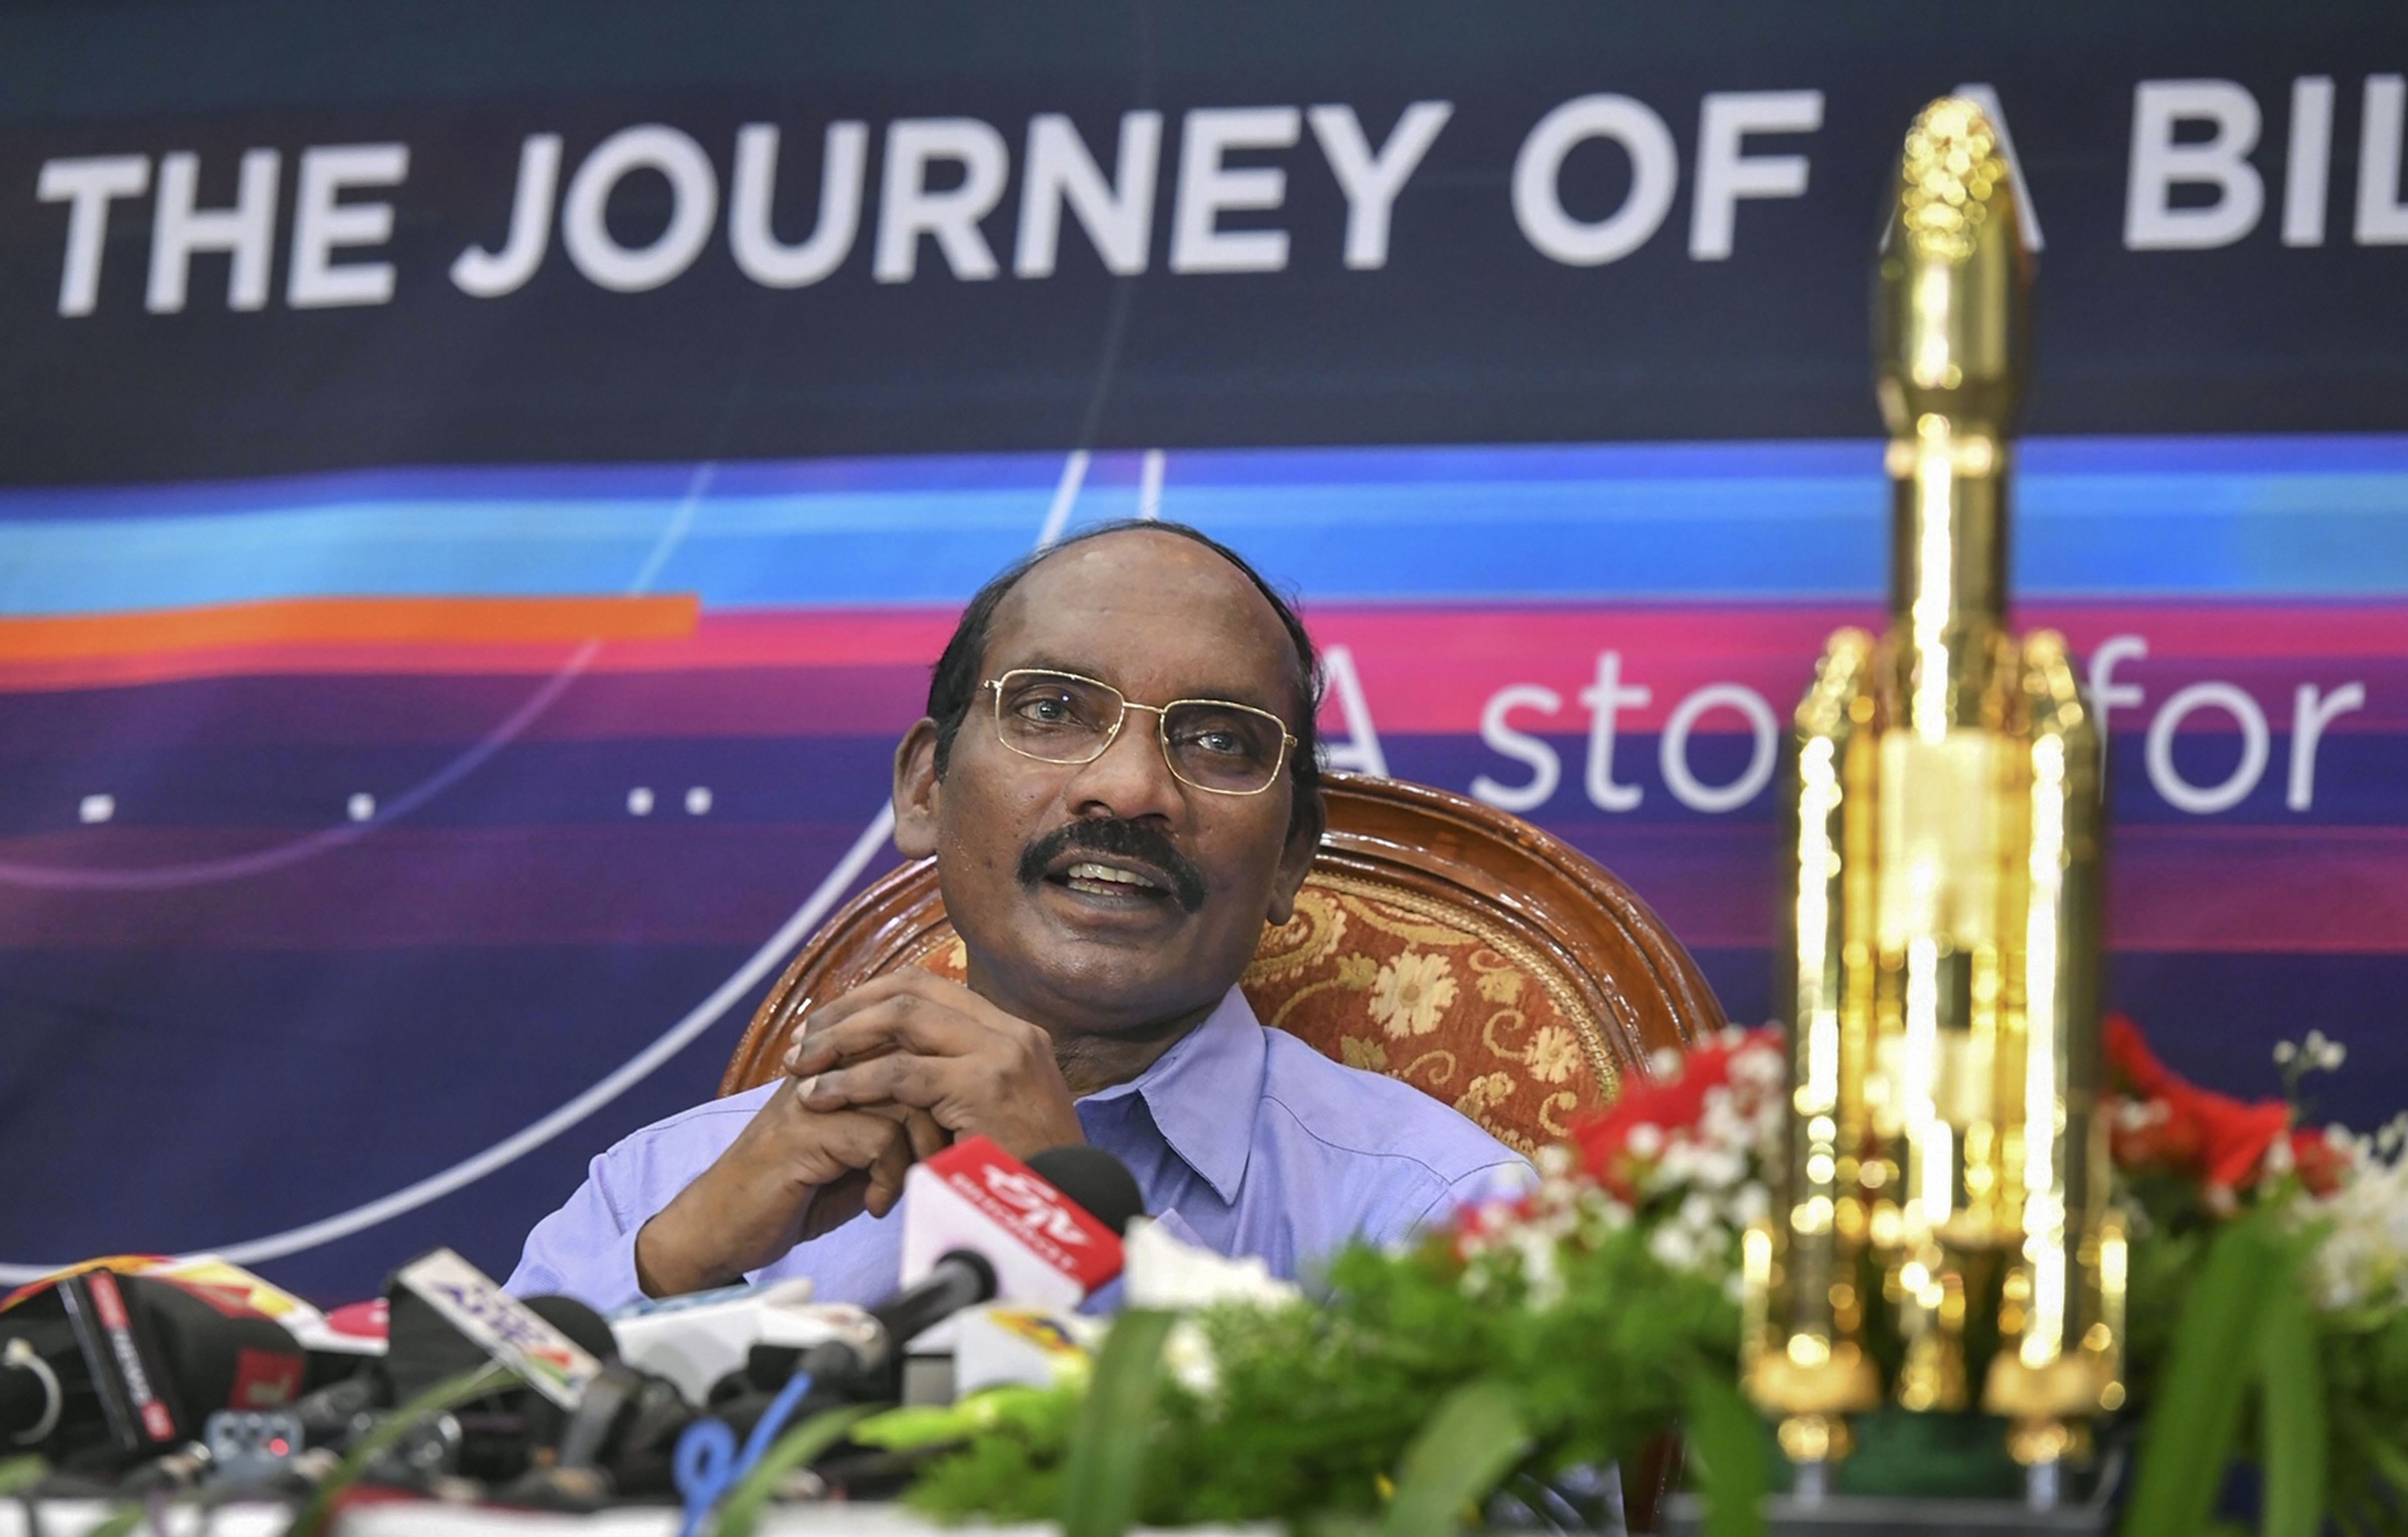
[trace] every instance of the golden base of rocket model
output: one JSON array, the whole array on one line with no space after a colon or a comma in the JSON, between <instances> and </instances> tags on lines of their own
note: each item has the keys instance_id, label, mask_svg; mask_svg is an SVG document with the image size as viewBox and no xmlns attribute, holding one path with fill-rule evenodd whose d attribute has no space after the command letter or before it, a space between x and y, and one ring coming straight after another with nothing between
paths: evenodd
<instances>
[{"instance_id":1,"label":"golden base of rocket model","mask_svg":"<svg viewBox=\"0 0 2408 1537\"><path fill-rule=\"evenodd\" d=\"M2097 1112L2102 807L2100 737L2061 638L2046 631L2016 639L2006 626L2009 429L2022 389L2030 265L1997 136L1972 102L1942 98L1910 131L1875 283L1877 391L1891 435L1885 457L1893 504L1890 620L1880 638L1852 628L1834 635L1796 719L1787 793L1788 869L1775 990L1790 1028L1793 1107L1775 1212L1745 1246L1750 1314L1744 1384L1795 1460L1822 1462L1845 1453L1844 1416L1889 1400L1913 1412L1979 1408L2014 1421L2009 1442L2020 1460L2051 1464L2080 1450L2086 1419L2121 1404L2125 1230L2108 1198L2103 1124ZM1998 1341L1986 1362L1968 1357L1971 1338Z\"/></svg>"}]
</instances>

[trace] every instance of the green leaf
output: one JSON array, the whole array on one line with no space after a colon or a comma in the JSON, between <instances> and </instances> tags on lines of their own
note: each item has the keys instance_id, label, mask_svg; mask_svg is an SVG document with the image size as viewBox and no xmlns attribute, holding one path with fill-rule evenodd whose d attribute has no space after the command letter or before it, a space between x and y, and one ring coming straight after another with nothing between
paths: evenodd
<instances>
[{"instance_id":1,"label":"green leaf","mask_svg":"<svg viewBox=\"0 0 2408 1537\"><path fill-rule=\"evenodd\" d=\"M144 1502L135 1502L117 1506L107 1517L85 1533L85 1537L128 1537L146 1518L149 1510Z\"/></svg>"},{"instance_id":2,"label":"green leaf","mask_svg":"<svg viewBox=\"0 0 2408 1537\"><path fill-rule=\"evenodd\" d=\"M987 1388L945 1405L910 1406L887 1410L853 1427L850 1434L854 1443L903 1453L960 1443L996 1429L1017 1427L1042 1414L1062 1388L1007 1385Z\"/></svg>"},{"instance_id":3,"label":"green leaf","mask_svg":"<svg viewBox=\"0 0 2408 1537\"><path fill-rule=\"evenodd\" d=\"M2258 1359L2253 1344L2272 1293L2293 1283L2283 1248L2258 1217L2235 1221L2216 1238L2184 1306L2168 1361L2159 1375L2152 1412L2142 1437L2134 1493L2121 1529L2123 1537L2190 1537L2205 1529L2236 1435L2243 1394Z\"/></svg>"},{"instance_id":4,"label":"green leaf","mask_svg":"<svg viewBox=\"0 0 2408 1537\"><path fill-rule=\"evenodd\" d=\"M1380 1537L1445 1537L1455 1529L1459 1515L1491 1491L1500 1479L1526 1456L1533 1442L1511 1387L1496 1379L1468 1383L1446 1396L1407 1448L1399 1464L1397 1489L1378 1528Z\"/></svg>"},{"instance_id":5,"label":"green leaf","mask_svg":"<svg viewBox=\"0 0 2408 1537\"><path fill-rule=\"evenodd\" d=\"M372 1459L432 1419L453 1408L512 1386L523 1380L515 1371L496 1363L442 1380L400 1405L351 1448L336 1469L319 1485L308 1502L286 1530L286 1537L311 1537L323 1530L336 1502L357 1480Z\"/></svg>"},{"instance_id":6,"label":"green leaf","mask_svg":"<svg viewBox=\"0 0 2408 1537\"><path fill-rule=\"evenodd\" d=\"M2264 1486L2261 1529L2264 1537L2317 1537L2326 1501L2328 1432L2324 1386L2310 1306L2291 1271L2267 1292L2260 1312L2258 1360L2262 1394L2260 1414Z\"/></svg>"},{"instance_id":7,"label":"green leaf","mask_svg":"<svg viewBox=\"0 0 2408 1537\"><path fill-rule=\"evenodd\" d=\"M2370 1424L2360 1411L2346 1401L2334 1403L2336 1417L2349 1435L2355 1449L2374 1465L2375 1471L2398 1491L2408 1495L2408 1440L2395 1442L2373 1425Z\"/></svg>"},{"instance_id":8,"label":"green leaf","mask_svg":"<svg viewBox=\"0 0 2408 1537\"><path fill-rule=\"evenodd\" d=\"M1770 1485L1763 1424L1728 1377L1702 1366L1689 1375L1684 1430L1705 1507L1704 1537L1764 1537L1762 1505Z\"/></svg>"},{"instance_id":9,"label":"green leaf","mask_svg":"<svg viewBox=\"0 0 2408 1537\"><path fill-rule=\"evenodd\" d=\"M26 1455L0 1461L0 1499L11 1495L36 1483L48 1473L48 1467L40 1456Z\"/></svg>"},{"instance_id":10,"label":"green leaf","mask_svg":"<svg viewBox=\"0 0 2408 1537\"><path fill-rule=\"evenodd\" d=\"M750 1537L762 1510L793 1471L807 1465L840 1440L853 1425L877 1412L878 1405L859 1404L828 1409L782 1434L725 1498L716 1530L719 1537Z\"/></svg>"},{"instance_id":11,"label":"green leaf","mask_svg":"<svg viewBox=\"0 0 2408 1537\"><path fill-rule=\"evenodd\" d=\"M852 1428L853 1439L858 1444L891 1451L907 1452L959 1443L985 1427L974 1417L958 1411L958 1405L906 1406L882 1412Z\"/></svg>"},{"instance_id":12,"label":"green leaf","mask_svg":"<svg viewBox=\"0 0 2408 1537\"><path fill-rule=\"evenodd\" d=\"M1136 1518L1164 1346L1175 1314L1136 1309L1120 1314L1096 1356L1085 1401L1081 1408L1066 1467L1061 1515L1065 1537L1122 1537Z\"/></svg>"}]
</instances>

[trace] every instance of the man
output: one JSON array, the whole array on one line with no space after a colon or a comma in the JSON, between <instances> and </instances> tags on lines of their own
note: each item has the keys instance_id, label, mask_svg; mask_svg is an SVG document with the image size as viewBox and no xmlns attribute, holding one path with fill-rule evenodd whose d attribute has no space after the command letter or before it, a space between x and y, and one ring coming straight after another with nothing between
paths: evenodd
<instances>
[{"instance_id":1,"label":"man","mask_svg":"<svg viewBox=\"0 0 2408 1537\"><path fill-rule=\"evenodd\" d=\"M1527 1174L1521 1159L1460 1114L1405 1085L1335 1063L1255 1020L1237 985L1266 925L1286 921L1326 822L1314 758L1312 642L1286 604L1234 553L1179 524L1138 524L1098 528L1008 569L975 596L932 676L927 711L896 750L895 843L907 858L934 855L947 910L968 954L967 987L913 970L875 979L803 1019L776 1082L684 1113L636 1133L595 1160L585 1185L531 1233L511 1290L568 1292L602 1308L760 1277L811 1276L821 1300L873 1301L893 1289L900 1262L896 1206L907 1167L958 1136L984 1134L1018 1156L1083 1140L1115 1154L1134 1171L1150 1210L1192 1239L1290 1276L1355 1236L1384 1243Z\"/></svg>"}]
</instances>

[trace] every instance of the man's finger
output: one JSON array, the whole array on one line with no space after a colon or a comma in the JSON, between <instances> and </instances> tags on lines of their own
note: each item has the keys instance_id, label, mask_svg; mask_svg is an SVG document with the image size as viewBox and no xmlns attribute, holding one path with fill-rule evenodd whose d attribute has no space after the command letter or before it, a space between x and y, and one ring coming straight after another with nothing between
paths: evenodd
<instances>
[{"instance_id":1,"label":"man's finger","mask_svg":"<svg viewBox=\"0 0 2408 1537\"><path fill-rule=\"evenodd\" d=\"M953 1141L952 1133L939 1123L926 1110L910 1106L902 1122L915 1159L926 1159L944 1150Z\"/></svg>"},{"instance_id":2,"label":"man's finger","mask_svg":"<svg viewBox=\"0 0 2408 1537\"><path fill-rule=\"evenodd\" d=\"M809 1110L822 1113L891 1103L930 1112L950 1098L952 1076L950 1059L897 1053L817 1074L802 1101Z\"/></svg>"},{"instance_id":3,"label":"man's finger","mask_svg":"<svg viewBox=\"0 0 2408 1537\"><path fill-rule=\"evenodd\" d=\"M796 1242L809 1241L831 1231L863 1213L870 1177L865 1172L853 1170L816 1189L806 1210Z\"/></svg>"},{"instance_id":4,"label":"man's finger","mask_svg":"<svg viewBox=\"0 0 2408 1537\"><path fill-rule=\"evenodd\" d=\"M798 1183L823 1185L852 1170L866 1170L898 1129L891 1120L857 1110L819 1111L803 1104L798 1098L785 1107L773 1141L763 1144L761 1156L768 1163L785 1168Z\"/></svg>"},{"instance_id":5,"label":"man's finger","mask_svg":"<svg viewBox=\"0 0 2408 1537\"><path fill-rule=\"evenodd\" d=\"M992 1030L953 1008L909 993L882 999L828 1027L814 1027L790 1058L786 1071L800 1079L844 1065L899 1052L926 1056L960 1056L989 1040Z\"/></svg>"},{"instance_id":6,"label":"man's finger","mask_svg":"<svg viewBox=\"0 0 2408 1537\"><path fill-rule=\"evenodd\" d=\"M915 1160L930 1157L951 1144L952 1136L925 1109L893 1101L851 1107L853 1112L879 1116L903 1128L910 1144Z\"/></svg>"},{"instance_id":7,"label":"man's finger","mask_svg":"<svg viewBox=\"0 0 2408 1537\"><path fill-rule=\"evenodd\" d=\"M890 1138L871 1165L869 1185L865 1202L867 1211L874 1217L882 1217L892 1211L902 1196L909 1169L913 1161L910 1142L901 1128L890 1128Z\"/></svg>"},{"instance_id":8,"label":"man's finger","mask_svg":"<svg viewBox=\"0 0 2408 1537\"><path fill-rule=\"evenodd\" d=\"M798 1044L809 1036L834 1026L873 1005L898 997L918 997L941 1005L977 997L965 986L915 967L906 967L864 983L813 1008L797 1021L789 1033L791 1044Z\"/></svg>"}]
</instances>

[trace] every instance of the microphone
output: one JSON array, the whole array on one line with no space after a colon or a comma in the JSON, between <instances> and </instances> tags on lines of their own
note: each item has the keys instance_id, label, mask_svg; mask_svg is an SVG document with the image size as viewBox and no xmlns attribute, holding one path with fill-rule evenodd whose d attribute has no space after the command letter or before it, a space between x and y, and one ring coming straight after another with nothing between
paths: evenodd
<instances>
[{"instance_id":1,"label":"microphone","mask_svg":"<svg viewBox=\"0 0 2408 1537\"><path fill-rule=\"evenodd\" d=\"M0 1348L0 1440L12 1447L30 1447L47 1439L64 1414L66 1391L57 1372L23 1334L11 1335Z\"/></svg>"},{"instance_id":2,"label":"microphone","mask_svg":"<svg viewBox=\"0 0 2408 1537\"><path fill-rule=\"evenodd\" d=\"M1069 1308L1118 1274L1123 1261L1120 1228L1143 1208L1133 1179L1113 1156L1094 1147L1066 1146L1037 1154L1037 1158L1079 1188L1060 1187L1036 1168L1013 1158L987 1138L970 1138L913 1167L907 1176L901 1280L907 1287L927 1276L944 1256L965 1249L984 1257L996 1271L996 1294L1014 1301ZM1079 1197L1096 1199L1104 1210L1089 1210Z\"/></svg>"},{"instance_id":3,"label":"microphone","mask_svg":"<svg viewBox=\"0 0 2408 1537\"><path fill-rule=\"evenodd\" d=\"M626 1364L667 1378L695 1402L708 1401L716 1384L744 1367L750 1349L758 1344L803 1349L861 1328L863 1310L847 1304L813 1304L814 1283L807 1277L757 1285L739 1286L640 1304L613 1317L612 1327Z\"/></svg>"},{"instance_id":4,"label":"microphone","mask_svg":"<svg viewBox=\"0 0 2408 1537\"><path fill-rule=\"evenodd\" d=\"M267 1410L290 1402L302 1386L308 1361L301 1345L277 1322L218 1291L193 1289L169 1280L94 1270L60 1278L0 1315L0 1448L37 1450L71 1465L118 1465L173 1451L199 1437L204 1420L215 1410Z\"/></svg>"},{"instance_id":5,"label":"microphone","mask_svg":"<svg viewBox=\"0 0 2408 1537\"><path fill-rule=\"evenodd\" d=\"M449 1247L438 1248L399 1269L389 1285L390 1318L384 1372L396 1401L408 1399L444 1379L492 1362L511 1367L536 1393L565 1411L575 1409L585 1386L619 1351L609 1325L585 1305L566 1297L518 1300Z\"/></svg>"},{"instance_id":6,"label":"microphone","mask_svg":"<svg viewBox=\"0 0 2408 1537\"><path fill-rule=\"evenodd\" d=\"M367 1396L379 1410L406 1401L439 1383L494 1363L509 1366L521 1381L436 1419L443 1443L417 1460L490 1481L507 1481L524 1472L536 1448L555 1444L590 1386L618 1355L610 1327L588 1306L566 1296L517 1300L452 1249L433 1250L395 1271L388 1288L388 1342L375 1393L340 1384L309 1408L328 1419L351 1408L351 1428L362 1425L357 1405Z\"/></svg>"},{"instance_id":7,"label":"microphone","mask_svg":"<svg viewBox=\"0 0 2408 1537\"><path fill-rule=\"evenodd\" d=\"M1029 1161L1029 1168L1061 1191L1115 1235L1125 1235L1129 1223L1145 1214L1143 1197L1132 1173L1121 1160L1103 1149L1088 1144L1067 1144L1037 1153Z\"/></svg>"},{"instance_id":8,"label":"microphone","mask_svg":"<svg viewBox=\"0 0 2408 1537\"><path fill-rule=\"evenodd\" d=\"M1101 1149L1075 1144L1046 1150L1024 1165L984 1137L973 1136L914 1166L906 1177L901 1288L867 1313L862 1327L801 1352L757 1345L748 1358L747 1375L756 1389L771 1390L798 1370L867 1396L892 1397L901 1346L968 1307L996 1299L1047 1308L1071 1308L1119 1274L1123 1260L1120 1229L1143 1208L1135 1181L1121 1161Z\"/></svg>"},{"instance_id":9,"label":"microphone","mask_svg":"<svg viewBox=\"0 0 2408 1537\"><path fill-rule=\"evenodd\" d=\"M1082 1147L1053 1150L1024 1165L984 1139L968 1139L913 1169L906 1180L903 1286L873 1308L808 1304L808 1286L791 1283L652 1309L618 1323L628 1365L607 1369L566 1429L549 1487L521 1490L566 1506L592 1485L579 1470L595 1469L621 1497L661 1493L679 1483L672 1449L695 1439L762 1438L838 1402L895 1399L905 1343L979 1301L1036 1292L1074 1302L1119 1272L1119 1228L1142 1208L1134 1180L1109 1154ZM707 1416L683 1404L671 1386L750 1339L741 1370L726 1372L709 1392Z\"/></svg>"}]
</instances>

